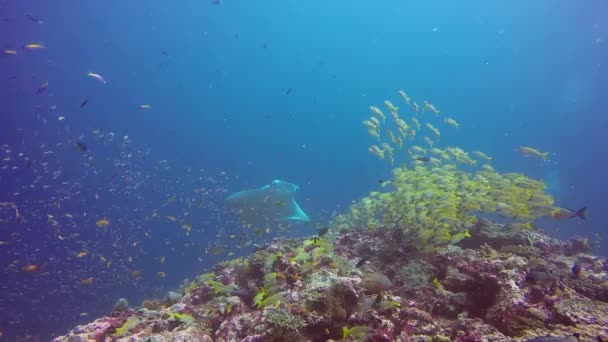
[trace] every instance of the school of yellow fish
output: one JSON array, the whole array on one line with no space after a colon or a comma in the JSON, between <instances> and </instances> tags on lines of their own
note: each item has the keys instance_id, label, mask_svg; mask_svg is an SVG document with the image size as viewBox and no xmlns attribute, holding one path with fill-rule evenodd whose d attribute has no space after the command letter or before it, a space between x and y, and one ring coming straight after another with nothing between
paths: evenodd
<instances>
[{"instance_id":1,"label":"school of yellow fish","mask_svg":"<svg viewBox=\"0 0 608 342\"><path fill-rule=\"evenodd\" d=\"M542 217L557 217L564 209L554 206L553 198L545 192L545 185L520 173L497 173L491 165L492 158L480 150L468 152L456 146L439 147L441 131L430 122L420 123L431 112L436 120L441 112L431 103L425 100L421 108L401 89L398 94L411 113L409 117L389 100L383 102L390 115L386 116L378 106L370 106L371 117L362 122L376 142L368 148L371 153L393 165L398 157L404 157L399 167L393 169L393 181L382 181L382 188L389 187L389 191L373 191L366 197L352 205L349 212L338 216L332 221L332 227L338 230L354 227L381 228L402 228L413 242L425 248L435 248L456 243L469 236L468 228L483 214L512 219L511 227L522 229L532 229L534 219ZM548 158L548 153L529 147L522 146L517 150L525 156L538 157L544 160ZM460 125L454 118L444 117L443 123L453 129L459 129ZM414 144L419 138L426 143L422 146Z\"/></svg>"}]
</instances>

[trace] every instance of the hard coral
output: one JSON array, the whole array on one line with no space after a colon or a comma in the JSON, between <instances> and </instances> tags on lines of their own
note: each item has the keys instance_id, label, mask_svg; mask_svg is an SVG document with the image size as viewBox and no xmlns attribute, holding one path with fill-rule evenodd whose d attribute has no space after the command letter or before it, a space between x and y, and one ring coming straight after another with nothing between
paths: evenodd
<instances>
[{"instance_id":1,"label":"hard coral","mask_svg":"<svg viewBox=\"0 0 608 342\"><path fill-rule=\"evenodd\" d=\"M534 231L521 231L522 240L533 242L519 247L492 240L505 241L500 234L486 235L485 243L467 248L465 244L415 252L407 248L408 240L404 236L398 247L394 235L377 226L375 232L365 228L345 231L337 236L333 248L292 240L285 244L277 240L260 254L258 262L232 261L217 267L215 273L202 276L194 282L193 288L171 306L160 305L158 301L149 301L137 313L132 309L113 313L87 325L77 327L67 335L57 338L56 342L65 342L72 338L106 340L116 338L115 331L131 318L138 317L137 329L125 329L120 341L183 341L187 340L246 341L321 341L342 338L342 328L367 327L374 329L369 341L522 341L539 336L565 336L579 333L587 341L596 336L608 337L608 304L602 300L607 294L608 263L603 259L582 254L567 255L564 243ZM554 282L530 282L525 279L531 271L546 272L556 278ZM386 245L398 252L393 259L382 259L381 252ZM576 261L585 266L578 277L571 276L571 267ZM304 250L311 258L303 263L289 261ZM254 297L263 290L267 292L259 298L263 305L254 305ZM239 290L222 291L224 287L238 283ZM260 265L272 254L270 267ZM305 266L316 260L327 260L312 267ZM500 225L488 223L489 229L500 229ZM362 257L370 261L356 267ZM296 278L287 282L287 274ZM246 271L256 267L256 272Z\"/></svg>"},{"instance_id":2,"label":"hard coral","mask_svg":"<svg viewBox=\"0 0 608 342\"><path fill-rule=\"evenodd\" d=\"M284 309L273 309L268 313L266 315L266 320L274 326L279 329L296 331L307 326L306 321L300 317L293 314L289 311Z\"/></svg>"}]
</instances>

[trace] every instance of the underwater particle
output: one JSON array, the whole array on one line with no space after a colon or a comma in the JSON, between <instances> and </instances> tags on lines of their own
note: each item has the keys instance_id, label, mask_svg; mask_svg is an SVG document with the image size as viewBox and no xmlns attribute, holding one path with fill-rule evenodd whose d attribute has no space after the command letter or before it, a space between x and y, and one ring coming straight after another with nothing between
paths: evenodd
<instances>
[{"instance_id":1,"label":"underwater particle","mask_svg":"<svg viewBox=\"0 0 608 342\"><path fill-rule=\"evenodd\" d=\"M169 57L169 53L167 49L163 48L161 48L160 51L163 56L168 57Z\"/></svg>"},{"instance_id":2,"label":"underwater particle","mask_svg":"<svg viewBox=\"0 0 608 342\"><path fill-rule=\"evenodd\" d=\"M526 146L519 146L517 150L520 154L526 157L535 157L540 158L546 161L548 159L549 153L547 152L542 152L538 149Z\"/></svg>"},{"instance_id":3,"label":"underwater particle","mask_svg":"<svg viewBox=\"0 0 608 342\"><path fill-rule=\"evenodd\" d=\"M285 91L285 95L289 95L292 91L292 88L291 87L289 88Z\"/></svg>"},{"instance_id":4,"label":"underwater particle","mask_svg":"<svg viewBox=\"0 0 608 342\"><path fill-rule=\"evenodd\" d=\"M145 104L138 106L137 109L140 110L148 110L152 108L151 105L147 104Z\"/></svg>"},{"instance_id":5,"label":"underwater particle","mask_svg":"<svg viewBox=\"0 0 608 342\"><path fill-rule=\"evenodd\" d=\"M17 50L13 49L4 49L3 52L4 55L9 56L16 56L17 54Z\"/></svg>"},{"instance_id":6,"label":"underwater particle","mask_svg":"<svg viewBox=\"0 0 608 342\"><path fill-rule=\"evenodd\" d=\"M388 277L381 273L378 272L374 273L368 274L361 280L361 286L367 290L371 292L378 293L388 290L392 287L392 283Z\"/></svg>"},{"instance_id":7,"label":"underwater particle","mask_svg":"<svg viewBox=\"0 0 608 342\"><path fill-rule=\"evenodd\" d=\"M90 72L86 75L92 78L98 82L98 83L105 84L107 83L105 79L100 75L96 73Z\"/></svg>"},{"instance_id":8,"label":"underwater particle","mask_svg":"<svg viewBox=\"0 0 608 342\"><path fill-rule=\"evenodd\" d=\"M577 210L575 210L564 208L556 208L553 212L552 210L551 216L552 218L560 220L565 219L569 219L577 217L583 220L586 220L586 213L587 207L584 207Z\"/></svg>"},{"instance_id":9,"label":"underwater particle","mask_svg":"<svg viewBox=\"0 0 608 342\"><path fill-rule=\"evenodd\" d=\"M82 108L87 105L87 104L89 100L88 98L84 100L80 103L79 107Z\"/></svg>"}]
</instances>

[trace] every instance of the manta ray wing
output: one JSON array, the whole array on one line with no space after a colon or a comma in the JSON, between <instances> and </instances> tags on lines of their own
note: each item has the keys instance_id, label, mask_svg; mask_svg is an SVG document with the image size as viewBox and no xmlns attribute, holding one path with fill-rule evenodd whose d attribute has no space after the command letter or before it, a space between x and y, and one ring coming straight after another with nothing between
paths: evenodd
<instances>
[{"instance_id":1,"label":"manta ray wing","mask_svg":"<svg viewBox=\"0 0 608 342\"><path fill-rule=\"evenodd\" d=\"M298 189L297 185L281 180L275 180L270 184L256 189L237 192L229 196L226 200L227 206L240 218L243 223L250 224L257 226L290 221L298 221L309 222L310 220L307 214L303 211L295 200L295 193Z\"/></svg>"}]
</instances>

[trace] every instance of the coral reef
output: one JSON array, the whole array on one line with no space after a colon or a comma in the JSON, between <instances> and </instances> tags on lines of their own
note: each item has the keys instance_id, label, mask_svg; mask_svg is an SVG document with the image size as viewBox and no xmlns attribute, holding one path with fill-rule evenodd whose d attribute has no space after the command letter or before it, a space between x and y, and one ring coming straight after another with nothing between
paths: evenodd
<instances>
[{"instance_id":1,"label":"coral reef","mask_svg":"<svg viewBox=\"0 0 608 342\"><path fill-rule=\"evenodd\" d=\"M605 259L591 255L584 242L576 238L569 241L555 240L538 231L505 229L504 225L482 220L470 227L470 237L432 253L408 244L400 228L372 229L363 227L333 232L324 237L307 240L276 240L262 247L249 258L241 258L218 264L212 273L203 274L182 289L182 295L174 293L164 301L146 301L141 308L125 308L125 300L111 314L75 328L54 342L97 341L145 342L178 341L319 341L339 340L362 341L526 341L545 336L579 336L581 341L595 341L599 338L608 339L608 263ZM583 265L580 273L574 274L571 269L574 264Z\"/></svg>"}]
</instances>

